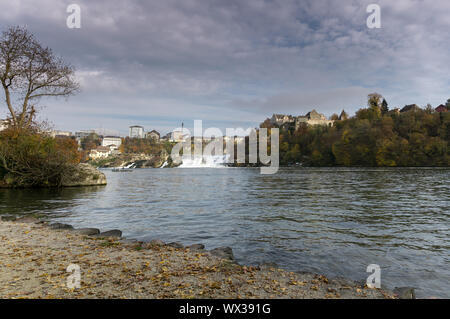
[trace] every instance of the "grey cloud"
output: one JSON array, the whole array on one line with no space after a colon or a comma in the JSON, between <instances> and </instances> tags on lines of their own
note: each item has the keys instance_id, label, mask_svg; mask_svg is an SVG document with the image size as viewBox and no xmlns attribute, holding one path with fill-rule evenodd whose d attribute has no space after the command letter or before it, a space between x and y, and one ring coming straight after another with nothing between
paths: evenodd
<instances>
[{"instance_id":1,"label":"grey cloud","mask_svg":"<svg viewBox=\"0 0 450 319\"><path fill-rule=\"evenodd\" d=\"M123 121L115 119L111 124L127 126L126 112L143 112L146 116L169 117L174 120L155 120L155 126L174 126L178 118L213 117L231 123L237 112L247 122L254 118L255 125L261 118L261 113L308 111L310 106L326 113L338 112L343 108L353 111L364 104L367 93L378 91L386 96L391 105L441 103L448 98L450 55L449 17L450 1L381 0L377 2L382 7L382 29L370 31L366 26L366 8L373 0L355 1L311 0L303 1L285 0L261 1L257 0L239 1L202 0L126 1L114 0L94 1L18 0L0 2L0 25L25 24L44 43L76 65L83 90L81 94L71 99L69 104L50 102L49 117L64 126L69 124L53 105L65 110L65 115L76 114L87 123L95 122L90 117L97 118L105 112L124 117ZM82 7L82 29L70 30L65 27L66 5L77 1Z\"/></svg>"}]
</instances>

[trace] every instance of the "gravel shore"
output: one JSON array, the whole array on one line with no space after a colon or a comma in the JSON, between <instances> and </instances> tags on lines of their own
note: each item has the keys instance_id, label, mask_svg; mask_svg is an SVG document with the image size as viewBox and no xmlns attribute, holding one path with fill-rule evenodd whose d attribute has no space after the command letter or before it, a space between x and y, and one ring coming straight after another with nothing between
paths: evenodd
<instances>
[{"instance_id":1,"label":"gravel shore","mask_svg":"<svg viewBox=\"0 0 450 319\"><path fill-rule=\"evenodd\" d=\"M82 235L72 230L52 230L44 223L37 223L33 220L25 222L0 221L0 298L395 298L392 293L376 289L371 289L343 280L332 280L320 275L295 273L269 267L254 267L238 265L229 260L219 258L202 249L175 248L156 242L152 244L126 241L115 238ZM71 263L80 266L80 288L68 288L67 281L71 273L67 272L67 268Z\"/></svg>"}]
</instances>

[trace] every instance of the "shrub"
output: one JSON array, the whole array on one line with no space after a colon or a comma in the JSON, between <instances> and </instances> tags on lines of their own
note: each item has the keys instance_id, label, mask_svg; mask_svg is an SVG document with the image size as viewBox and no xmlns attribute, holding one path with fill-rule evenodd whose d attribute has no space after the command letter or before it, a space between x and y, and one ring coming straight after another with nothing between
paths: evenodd
<instances>
[{"instance_id":1,"label":"shrub","mask_svg":"<svg viewBox=\"0 0 450 319\"><path fill-rule=\"evenodd\" d=\"M80 159L80 155L78 151L78 146L75 140L68 138L53 138L43 133L36 129L16 129L10 128L0 132L0 172L3 182L15 187L38 186L59 186L64 175L70 174L75 165L79 163Z\"/></svg>"}]
</instances>

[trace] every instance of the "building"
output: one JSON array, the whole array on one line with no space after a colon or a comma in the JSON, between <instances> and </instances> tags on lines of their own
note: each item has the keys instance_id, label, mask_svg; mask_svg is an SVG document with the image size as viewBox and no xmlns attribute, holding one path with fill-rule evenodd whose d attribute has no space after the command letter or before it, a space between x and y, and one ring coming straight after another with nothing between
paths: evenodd
<instances>
[{"instance_id":1,"label":"building","mask_svg":"<svg viewBox=\"0 0 450 319\"><path fill-rule=\"evenodd\" d=\"M435 109L436 112L448 112L448 110L446 106L442 104L437 107Z\"/></svg>"},{"instance_id":2,"label":"building","mask_svg":"<svg viewBox=\"0 0 450 319\"><path fill-rule=\"evenodd\" d=\"M160 136L160 141L169 141L171 137L171 133L167 133L167 134L161 137Z\"/></svg>"},{"instance_id":3,"label":"building","mask_svg":"<svg viewBox=\"0 0 450 319\"><path fill-rule=\"evenodd\" d=\"M309 125L331 125L334 121L327 119L324 114L318 113L315 109L302 116L296 116L277 114L273 114L272 118L270 119L271 123L280 127L291 127L295 126L296 130L302 123Z\"/></svg>"},{"instance_id":4,"label":"building","mask_svg":"<svg viewBox=\"0 0 450 319\"><path fill-rule=\"evenodd\" d=\"M271 119L271 123L280 126L287 123L291 123L295 122L295 117L291 116L293 115L274 114L273 115Z\"/></svg>"},{"instance_id":5,"label":"building","mask_svg":"<svg viewBox=\"0 0 450 319\"><path fill-rule=\"evenodd\" d=\"M129 129L129 137L132 138L144 138L144 127L135 125L136 126L130 126Z\"/></svg>"},{"instance_id":6,"label":"building","mask_svg":"<svg viewBox=\"0 0 450 319\"><path fill-rule=\"evenodd\" d=\"M106 158L111 154L111 150L110 147L99 146L95 149L91 150L89 154L89 158L95 160L99 159Z\"/></svg>"},{"instance_id":7,"label":"building","mask_svg":"<svg viewBox=\"0 0 450 319\"><path fill-rule=\"evenodd\" d=\"M91 134L95 134L95 131L93 130L81 130L83 131L79 131L75 132L75 136L77 139L81 139L87 137Z\"/></svg>"},{"instance_id":8,"label":"building","mask_svg":"<svg viewBox=\"0 0 450 319\"><path fill-rule=\"evenodd\" d=\"M422 109L417 105L415 104L410 104L412 105L407 105L403 107L400 111L400 113L412 111L417 111Z\"/></svg>"},{"instance_id":9,"label":"building","mask_svg":"<svg viewBox=\"0 0 450 319\"><path fill-rule=\"evenodd\" d=\"M68 131L54 130L49 132L50 136L54 138L57 137L69 137L73 136L72 133L73 132Z\"/></svg>"},{"instance_id":10,"label":"building","mask_svg":"<svg viewBox=\"0 0 450 319\"><path fill-rule=\"evenodd\" d=\"M101 146L106 147L111 147L111 145L113 149L117 149L121 146L122 142L122 141L121 137L115 136L106 136L102 139L102 143Z\"/></svg>"},{"instance_id":11,"label":"building","mask_svg":"<svg viewBox=\"0 0 450 319\"><path fill-rule=\"evenodd\" d=\"M146 137L147 139L151 139L157 142L159 142L160 138L160 133L155 130L153 130L151 131L146 133Z\"/></svg>"},{"instance_id":12,"label":"building","mask_svg":"<svg viewBox=\"0 0 450 319\"><path fill-rule=\"evenodd\" d=\"M169 142L182 142L187 140L190 139L190 135L186 133L185 132L184 134L182 129L176 129L170 133Z\"/></svg>"}]
</instances>

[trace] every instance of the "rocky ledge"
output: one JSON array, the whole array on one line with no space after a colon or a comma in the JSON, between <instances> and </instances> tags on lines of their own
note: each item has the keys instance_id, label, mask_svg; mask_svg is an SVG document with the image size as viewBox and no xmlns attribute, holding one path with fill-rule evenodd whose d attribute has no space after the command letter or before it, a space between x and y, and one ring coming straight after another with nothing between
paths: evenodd
<instances>
[{"instance_id":1,"label":"rocky ledge","mask_svg":"<svg viewBox=\"0 0 450 319\"><path fill-rule=\"evenodd\" d=\"M82 163L77 166L70 174L68 174L62 179L61 186L66 187L89 186L95 186L106 185L107 183L105 174L101 172L91 165L90 164Z\"/></svg>"}]
</instances>

